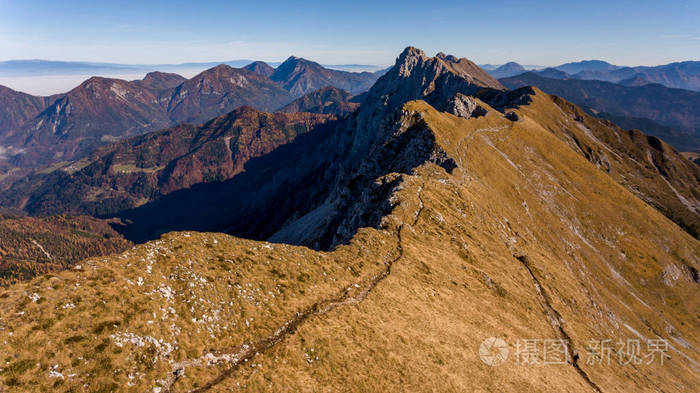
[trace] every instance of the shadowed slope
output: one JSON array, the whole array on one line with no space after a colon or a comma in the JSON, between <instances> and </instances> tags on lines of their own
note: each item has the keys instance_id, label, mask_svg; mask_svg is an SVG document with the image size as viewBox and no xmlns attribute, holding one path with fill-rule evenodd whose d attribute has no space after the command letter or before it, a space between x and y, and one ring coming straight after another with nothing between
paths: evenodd
<instances>
[{"instance_id":1,"label":"shadowed slope","mask_svg":"<svg viewBox=\"0 0 700 393\"><path fill-rule=\"evenodd\" d=\"M305 113L295 114L271 114L257 111L248 107L242 107L228 114L216 118L201 126L183 125L128 139L98 149L87 157L51 170L35 173L15 183L2 194L1 205L19 207L32 214L46 215L66 213L104 215L113 215L125 209L133 208L155 200L174 191L202 183L222 181L233 177L243 171L244 164L252 158L267 154L279 146L291 142L297 137L332 119L328 116Z\"/></svg>"},{"instance_id":2,"label":"shadowed slope","mask_svg":"<svg viewBox=\"0 0 700 393\"><path fill-rule=\"evenodd\" d=\"M355 110L359 107L358 103L351 102L352 94L340 89L334 87L328 86L307 94L277 110L280 112L292 113L299 112L305 112L327 114L333 114L341 116L347 115Z\"/></svg>"}]
</instances>

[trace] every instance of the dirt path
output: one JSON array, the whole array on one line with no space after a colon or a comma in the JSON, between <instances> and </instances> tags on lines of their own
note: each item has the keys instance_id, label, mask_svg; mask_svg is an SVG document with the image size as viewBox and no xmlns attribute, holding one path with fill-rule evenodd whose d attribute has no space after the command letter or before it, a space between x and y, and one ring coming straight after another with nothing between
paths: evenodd
<instances>
[{"instance_id":1,"label":"dirt path","mask_svg":"<svg viewBox=\"0 0 700 393\"><path fill-rule=\"evenodd\" d=\"M390 275L393 265L403 257L402 232L406 226L416 226L424 207L422 196L423 186L419 186L417 194L419 205L411 224L402 223L396 231L397 241L397 256L386 263L383 270L363 283L357 283L349 286L335 297L318 301L295 315L283 324L272 334L252 343L244 344L232 351L215 353L211 352L198 358L175 363L166 378L160 382L163 386L161 393L171 393L174 385L180 377L184 376L186 368L206 366L228 362L229 366L217 376L201 386L189 391L191 393L206 391L228 378L243 364L257 355L261 354L282 342L288 337L295 333L300 326L314 316L322 316L342 306L360 304L376 286ZM363 288L358 292L352 295L352 289Z\"/></svg>"},{"instance_id":2,"label":"dirt path","mask_svg":"<svg viewBox=\"0 0 700 393\"><path fill-rule=\"evenodd\" d=\"M544 290L529 264L527 257L523 256L515 256L516 259L522 263L532 280L541 304L550 323L560 339L566 343L566 349L568 358L567 361L595 392L602 393L601 389L594 383L583 369L578 365L579 357L578 352L574 349L572 340L562 326L562 318L558 311L552 306L548 295Z\"/></svg>"}]
</instances>

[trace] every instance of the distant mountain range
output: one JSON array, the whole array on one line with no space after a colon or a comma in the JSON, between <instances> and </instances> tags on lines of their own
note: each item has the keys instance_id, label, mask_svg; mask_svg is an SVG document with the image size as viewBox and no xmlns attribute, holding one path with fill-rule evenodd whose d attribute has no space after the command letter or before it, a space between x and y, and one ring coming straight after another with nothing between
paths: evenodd
<instances>
[{"instance_id":1,"label":"distant mountain range","mask_svg":"<svg viewBox=\"0 0 700 393\"><path fill-rule=\"evenodd\" d=\"M526 72L525 68L519 64L514 62L510 62L503 65L487 72L496 78L502 78L520 74Z\"/></svg>"},{"instance_id":2,"label":"distant mountain range","mask_svg":"<svg viewBox=\"0 0 700 393\"><path fill-rule=\"evenodd\" d=\"M154 72L147 74L143 80L129 81L98 77L92 77L67 93L45 97L32 96L0 86L0 148L0 159L21 167L39 167L55 163L71 161L106 143L185 122L198 124L242 106L250 106L260 110L273 111L314 90L328 86L332 86L357 93L367 90L380 75L381 71L374 73L366 72L358 73L326 69L317 63L300 58L291 57L276 68L261 62L254 62L240 69L221 64L204 71L189 80L172 73Z\"/></svg>"},{"instance_id":3,"label":"distant mountain range","mask_svg":"<svg viewBox=\"0 0 700 393\"><path fill-rule=\"evenodd\" d=\"M499 80L510 89L526 86L535 86L549 93L560 96L596 114L609 119L626 128L637 128L660 137L684 151L700 151L700 92L665 87L659 84L648 84L640 86L626 86L609 82L590 80L545 78L541 73L529 72L520 75Z\"/></svg>"},{"instance_id":4,"label":"distant mountain range","mask_svg":"<svg viewBox=\"0 0 700 393\"><path fill-rule=\"evenodd\" d=\"M12 60L0 62L0 77L10 77L23 76L88 74L95 75L103 73L116 74L122 73L129 74L140 72L150 72L154 71L175 72L190 69L198 69L203 70L223 64L236 68L240 68L253 62L250 58L217 62L193 62L174 64L133 64L86 62L42 60ZM386 68L385 66L358 64L323 64L326 68L349 71L369 71L374 72ZM274 67L278 66L282 62L268 62L267 64Z\"/></svg>"},{"instance_id":5,"label":"distant mountain range","mask_svg":"<svg viewBox=\"0 0 700 393\"><path fill-rule=\"evenodd\" d=\"M535 71L542 76L550 78L569 79L598 80L636 86L645 84L656 83L669 87L700 91L700 61L686 61L657 66L641 66L631 67L614 65L600 60L587 60L583 61L568 63L553 67L537 70L522 66L517 63L512 62L486 70L497 78L514 76L527 71Z\"/></svg>"},{"instance_id":6,"label":"distant mountain range","mask_svg":"<svg viewBox=\"0 0 700 393\"><path fill-rule=\"evenodd\" d=\"M184 229L219 230L255 238L269 238L326 248L347 240L357 227L373 223L384 205L372 205L378 196L364 192L381 193L381 186L373 184L379 171L406 173L414 160L430 159L447 170L454 165L442 152L429 150L432 143L417 119L404 119L407 136L415 134L421 143L392 138L396 112L406 102L419 98L436 108L464 118L479 117L501 111L511 124L526 115L567 143L599 169L611 174L695 235L698 227L696 214L673 194L663 181L649 181L660 173L670 174L675 189L692 199L686 179L694 179L696 167L661 141L638 132L626 132L609 122L589 116L572 104L529 87L508 91L502 84L468 60L440 54L432 59L411 47L400 56L395 67L379 79L367 93L358 98L361 107L336 123L331 115L265 113L242 107L201 126L183 125L131 138L98 149L85 158L39 170L11 184L2 194L0 204L38 215L65 213L119 217L129 224L121 230L130 240L143 241L168 231ZM285 110L314 110L324 113L324 104L350 103L352 94L326 88L306 94ZM292 58L283 74L292 82L306 81L293 71L308 72L316 68ZM220 66L209 73L227 72L225 78L237 79L228 66ZM194 80L185 83L216 90L217 86ZM609 155L607 148L625 152L625 155ZM634 163L651 160L650 164L640 169ZM265 72L265 67L260 64L250 67ZM248 70L237 70L254 76L263 77ZM310 85L293 83L286 86L306 87ZM348 192L337 189L347 182ZM511 108L532 108L516 113Z\"/></svg>"}]
</instances>

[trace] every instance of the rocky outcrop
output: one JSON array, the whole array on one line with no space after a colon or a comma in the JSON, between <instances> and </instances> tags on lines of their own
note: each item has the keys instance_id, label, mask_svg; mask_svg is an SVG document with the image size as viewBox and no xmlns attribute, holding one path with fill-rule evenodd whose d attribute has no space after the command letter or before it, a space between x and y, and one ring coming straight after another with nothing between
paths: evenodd
<instances>
[{"instance_id":1,"label":"rocky outcrop","mask_svg":"<svg viewBox=\"0 0 700 393\"><path fill-rule=\"evenodd\" d=\"M504 114L505 118L511 121L515 121L514 122L519 120L519 117L517 113L512 111L509 111Z\"/></svg>"},{"instance_id":2,"label":"rocky outcrop","mask_svg":"<svg viewBox=\"0 0 700 393\"><path fill-rule=\"evenodd\" d=\"M441 54L431 59L418 49L409 46L401 54L393 67L382 76L367 94L358 110L345 121L327 144L337 150L333 157L345 157L342 161L333 160L328 163L324 177L332 179L332 185L319 194L318 200L307 205L305 215L290 219L273 238L280 241L300 243L323 249L331 248L349 240L352 233L362 226L376 226L381 213L390 205L381 195L386 196L387 184L394 184L385 177L392 173L409 174L412 169L426 162L433 162L451 172L456 164L435 141L434 135L419 118L403 111L403 105L412 100L421 99L439 107L444 107L459 93L464 95L473 94L483 89L502 91L502 86L471 61ZM301 231L300 225L315 229L308 231ZM307 233L305 237L298 235L302 232Z\"/></svg>"},{"instance_id":3,"label":"rocky outcrop","mask_svg":"<svg viewBox=\"0 0 700 393\"><path fill-rule=\"evenodd\" d=\"M486 108L478 103L475 98L458 93L457 95L448 101L447 106L444 111L448 112L460 117L467 118L484 116L489 112Z\"/></svg>"}]
</instances>

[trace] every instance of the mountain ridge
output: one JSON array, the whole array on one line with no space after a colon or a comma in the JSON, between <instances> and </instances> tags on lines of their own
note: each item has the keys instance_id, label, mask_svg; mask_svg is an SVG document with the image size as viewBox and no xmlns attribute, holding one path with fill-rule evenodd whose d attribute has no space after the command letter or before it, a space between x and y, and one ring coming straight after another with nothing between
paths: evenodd
<instances>
[{"instance_id":1,"label":"mountain ridge","mask_svg":"<svg viewBox=\"0 0 700 393\"><path fill-rule=\"evenodd\" d=\"M200 123L244 105L252 106L260 110L272 111L292 101L295 95L282 88L284 80L276 82L268 78L272 67L264 68L261 63L248 64L253 70L233 68L223 63L186 80L175 74L156 72L149 73L141 80L134 81L97 77L92 77L66 94L47 97L35 97L4 88L0 89L0 101L9 104L0 108L0 142L3 146L0 157L8 160L10 164L22 168L34 168L73 160L108 142L160 129L184 122ZM358 92L368 87L379 75L375 73L355 73L325 69L317 63L295 58L287 88L299 93L317 84L336 84Z\"/></svg>"},{"instance_id":2,"label":"mountain ridge","mask_svg":"<svg viewBox=\"0 0 700 393\"><path fill-rule=\"evenodd\" d=\"M513 77L502 79L503 83L511 88L534 85L546 91L563 97L585 108L589 108L597 112L604 112L631 117L648 118L659 123L676 129L686 135L698 135L699 130L697 125L700 118L696 118L698 114L695 109L700 105L700 93L687 90L669 88L656 84L647 84L640 86L624 86L610 82L573 79L544 78L537 73L530 72ZM679 146L680 150L684 150L684 146Z\"/></svg>"}]
</instances>

